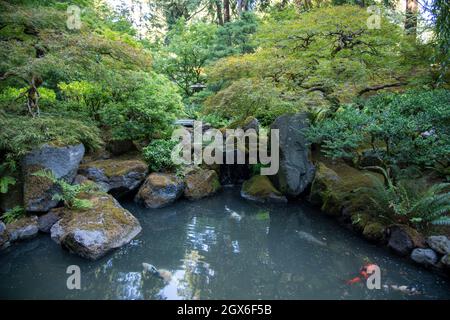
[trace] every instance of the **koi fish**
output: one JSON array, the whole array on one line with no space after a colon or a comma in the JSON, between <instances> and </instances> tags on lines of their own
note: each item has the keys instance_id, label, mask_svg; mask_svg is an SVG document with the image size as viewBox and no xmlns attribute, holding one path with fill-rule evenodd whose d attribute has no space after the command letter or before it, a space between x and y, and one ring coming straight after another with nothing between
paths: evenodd
<instances>
[{"instance_id":1,"label":"koi fish","mask_svg":"<svg viewBox=\"0 0 450 320\"><path fill-rule=\"evenodd\" d=\"M357 283L361 281L361 278L360 277L356 277L347 281L347 284L351 285Z\"/></svg>"}]
</instances>

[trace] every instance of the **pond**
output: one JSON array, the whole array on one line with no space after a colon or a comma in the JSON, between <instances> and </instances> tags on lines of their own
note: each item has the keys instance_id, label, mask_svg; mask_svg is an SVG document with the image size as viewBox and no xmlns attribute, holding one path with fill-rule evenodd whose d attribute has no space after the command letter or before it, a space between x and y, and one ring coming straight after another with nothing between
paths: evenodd
<instances>
[{"instance_id":1,"label":"pond","mask_svg":"<svg viewBox=\"0 0 450 320\"><path fill-rule=\"evenodd\" d=\"M84 260L63 250L46 235L41 235L36 239L14 245L0 254L0 298L17 299L259 299L450 299L450 281L445 278L416 266L407 261L392 254L386 249L371 244L306 204L298 203L267 205L250 202L240 198L238 188L225 188L223 192L213 197L194 202L182 200L171 206L160 209L146 209L129 201L121 203L140 220L143 230L131 243L94 262ZM380 266L382 289L369 290L364 281L348 285L347 280L356 277L365 260ZM81 272L81 290L68 290L66 283L68 276L65 271L69 265L79 265ZM143 262L171 272L171 278L163 279L143 273ZM392 289L391 285L404 286L416 290L414 295Z\"/></svg>"}]
</instances>

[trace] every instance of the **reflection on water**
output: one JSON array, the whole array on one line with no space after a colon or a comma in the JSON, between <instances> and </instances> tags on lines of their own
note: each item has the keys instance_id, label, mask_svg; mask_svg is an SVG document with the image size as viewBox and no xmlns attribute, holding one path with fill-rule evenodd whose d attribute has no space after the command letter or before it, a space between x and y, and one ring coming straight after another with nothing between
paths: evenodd
<instances>
[{"instance_id":1,"label":"reflection on water","mask_svg":"<svg viewBox=\"0 0 450 320\"><path fill-rule=\"evenodd\" d=\"M0 254L0 298L167 299L407 299L427 298L450 299L450 281L421 269L391 254L384 249L371 245L311 208L298 204L281 204L270 206L248 202L240 198L238 189L226 189L219 196L195 202L181 201L170 207L161 209L145 209L131 202L123 203L140 221L144 231L129 244L95 262L86 261L61 249L46 236L42 235L35 240L18 244ZM380 266L382 274L381 283L387 285L405 285L416 288L422 294L411 296L388 290L368 290L363 283L348 285L345 281L357 275L366 258ZM66 267L74 264L79 265L82 273L81 290L67 290L66 285ZM142 262L150 263L160 270L165 269L170 275L164 279L143 273Z\"/></svg>"}]
</instances>

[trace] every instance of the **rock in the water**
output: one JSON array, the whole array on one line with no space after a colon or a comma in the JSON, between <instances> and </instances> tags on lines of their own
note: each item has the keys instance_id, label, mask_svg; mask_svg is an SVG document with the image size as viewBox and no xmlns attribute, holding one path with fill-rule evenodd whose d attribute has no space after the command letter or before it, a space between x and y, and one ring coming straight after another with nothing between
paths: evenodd
<instances>
[{"instance_id":1,"label":"rock in the water","mask_svg":"<svg viewBox=\"0 0 450 320\"><path fill-rule=\"evenodd\" d=\"M143 161L136 159L109 159L105 160L99 160L85 163L80 166L79 173L98 184L104 192L108 192L118 197L125 195L139 187L146 177L148 170L147 164Z\"/></svg>"},{"instance_id":2,"label":"rock in the water","mask_svg":"<svg viewBox=\"0 0 450 320\"><path fill-rule=\"evenodd\" d=\"M438 257L436 253L433 249L427 249L417 248L412 251L411 255L411 259L417 263L427 266L431 266L435 265L438 261Z\"/></svg>"},{"instance_id":3,"label":"rock in the water","mask_svg":"<svg viewBox=\"0 0 450 320\"><path fill-rule=\"evenodd\" d=\"M61 244L65 248L74 253L82 257L93 260L97 259L103 256L111 250L119 247L131 241L142 230L138 220L129 212L120 206L120 205L111 195L105 194L95 194L85 198L91 202L93 208L82 210L72 210L65 208L63 209L62 218L51 227L51 236L54 241Z\"/></svg>"},{"instance_id":4,"label":"rock in the water","mask_svg":"<svg viewBox=\"0 0 450 320\"><path fill-rule=\"evenodd\" d=\"M405 225L394 225L389 228L389 238L388 247L397 253L404 256L409 254L414 248L419 247L424 247L424 240L420 234L415 230Z\"/></svg>"},{"instance_id":5,"label":"rock in the water","mask_svg":"<svg viewBox=\"0 0 450 320\"><path fill-rule=\"evenodd\" d=\"M142 185L135 198L136 202L144 204L147 208L158 208L166 206L172 203L179 198L183 194L184 186L184 182L174 174L162 173L152 173L147 178L143 185Z\"/></svg>"},{"instance_id":6,"label":"rock in the water","mask_svg":"<svg viewBox=\"0 0 450 320\"><path fill-rule=\"evenodd\" d=\"M85 151L83 144L61 147L48 145L46 144L25 155L22 161L22 168L24 180L24 205L26 210L30 212L45 212L59 204L57 200L51 198L58 192L58 188L50 181L46 178L34 176L33 173L43 169L46 170L51 170L56 178L65 180L71 184L75 176L79 165L84 155Z\"/></svg>"},{"instance_id":7,"label":"rock in the water","mask_svg":"<svg viewBox=\"0 0 450 320\"><path fill-rule=\"evenodd\" d=\"M9 241L11 242L29 239L37 235L39 230L38 221L38 217L34 215L30 216L25 216L13 222L6 225L6 229L9 235Z\"/></svg>"},{"instance_id":8,"label":"rock in the water","mask_svg":"<svg viewBox=\"0 0 450 320\"><path fill-rule=\"evenodd\" d=\"M273 185L267 176L256 175L258 176L254 176L249 180L245 181L241 189L241 196L246 199L259 202L287 202L286 197L281 194Z\"/></svg>"},{"instance_id":9,"label":"rock in the water","mask_svg":"<svg viewBox=\"0 0 450 320\"><path fill-rule=\"evenodd\" d=\"M447 237L442 235L443 236L432 236L428 237L427 242L430 247L437 252L442 255L444 255L450 253L450 241Z\"/></svg>"},{"instance_id":10,"label":"rock in the water","mask_svg":"<svg viewBox=\"0 0 450 320\"><path fill-rule=\"evenodd\" d=\"M222 188L221 187L217 173L213 170L197 169L199 170L194 170L188 173L185 178L185 183L184 196L191 200L195 200L212 195Z\"/></svg>"},{"instance_id":11,"label":"rock in the water","mask_svg":"<svg viewBox=\"0 0 450 320\"><path fill-rule=\"evenodd\" d=\"M4 223L0 221L0 249L3 249L9 246L9 236Z\"/></svg>"},{"instance_id":12,"label":"rock in the water","mask_svg":"<svg viewBox=\"0 0 450 320\"><path fill-rule=\"evenodd\" d=\"M370 241L376 242L383 241L385 238L385 233L386 229L384 225L380 223L376 222L371 222L366 225L363 230L363 236Z\"/></svg>"},{"instance_id":13,"label":"rock in the water","mask_svg":"<svg viewBox=\"0 0 450 320\"><path fill-rule=\"evenodd\" d=\"M304 135L304 131L308 126L307 117L307 113L299 113L295 114L288 114L278 117L271 126L271 129L279 129L280 166L278 173L271 177L272 181L277 189L284 194L291 196L297 196L304 191L314 178L315 168L310 159L310 150Z\"/></svg>"},{"instance_id":14,"label":"rock in the water","mask_svg":"<svg viewBox=\"0 0 450 320\"><path fill-rule=\"evenodd\" d=\"M38 223L39 231L45 233L50 233L51 228L55 223L61 219L64 208L56 208L52 209L47 213L38 217Z\"/></svg>"},{"instance_id":15,"label":"rock in the water","mask_svg":"<svg viewBox=\"0 0 450 320\"><path fill-rule=\"evenodd\" d=\"M441 261L442 265L450 270L450 253L448 254L447 254L442 257L440 263Z\"/></svg>"}]
</instances>

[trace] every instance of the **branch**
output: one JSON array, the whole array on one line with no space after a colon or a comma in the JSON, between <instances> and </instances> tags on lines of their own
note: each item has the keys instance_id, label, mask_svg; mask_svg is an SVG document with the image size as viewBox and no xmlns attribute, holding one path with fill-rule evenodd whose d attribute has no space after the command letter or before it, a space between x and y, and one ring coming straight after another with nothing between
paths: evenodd
<instances>
[{"instance_id":1,"label":"branch","mask_svg":"<svg viewBox=\"0 0 450 320\"><path fill-rule=\"evenodd\" d=\"M397 87L407 85L407 82L399 82L395 83L382 85L373 86L369 87L363 89L358 92L358 96L360 96L364 94L365 93L372 91L376 91L381 90L386 88Z\"/></svg>"}]
</instances>

